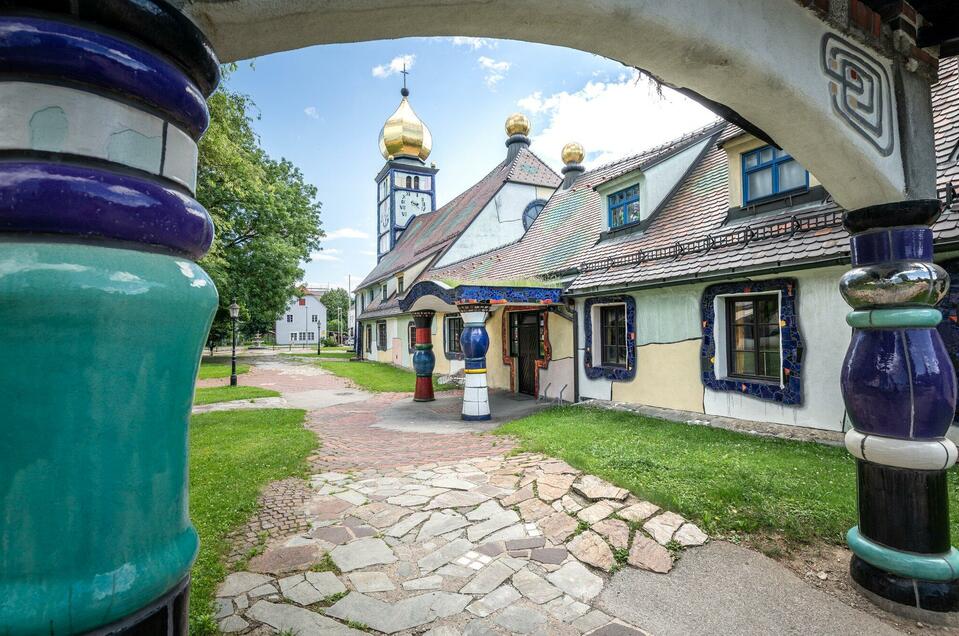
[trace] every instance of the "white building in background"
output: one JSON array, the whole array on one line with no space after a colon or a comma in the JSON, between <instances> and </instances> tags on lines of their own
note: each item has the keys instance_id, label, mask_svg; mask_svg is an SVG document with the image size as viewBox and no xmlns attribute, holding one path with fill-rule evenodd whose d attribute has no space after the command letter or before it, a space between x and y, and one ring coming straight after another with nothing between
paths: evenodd
<instances>
[{"instance_id":1,"label":"white building in background","mask_svg":"<svg viewBox=\"0 0 959 636\"><path fill-rule=\"evenodd\" d=\"M330 290L327 288L304 288L302 297L293 298L275 323L276 345L292 345L315 344L321 339L327 337L327 310L319 298Z\"/></svg>"}]
</instances>

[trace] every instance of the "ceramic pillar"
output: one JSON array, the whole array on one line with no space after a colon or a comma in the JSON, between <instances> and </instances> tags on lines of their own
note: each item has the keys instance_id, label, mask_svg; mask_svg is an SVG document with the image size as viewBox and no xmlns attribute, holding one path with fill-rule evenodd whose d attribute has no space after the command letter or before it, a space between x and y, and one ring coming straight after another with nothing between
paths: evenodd
<instances>
[{"instance_id":1,"label":"ceramic pillar","mask_svg":"<svg viewBox=\"0 0 959 636\"><path fill-rule=\"evenodd\" d=\"M488 396L486 354L489 347L489 337L484 323L490 308L486 305L476 304L463 304L458 307L464 323L464 327L460 337L460 342L465 364L465 382L463 402L462 419L469 421L491 420Z\"/></svg>"},{"instance_id":2,"label":"ceramic pillar","mask_svg":"<svg viewBox=\"0 0 959 636\"><path fill-rule=\"evenodd\" d=\"M179 12L162 2L104 0L78 3L5 2L0 10L0 305L0 383L6 397L0 424L0 634L146 633L185 634L190 571L199 543L189 518L187 484L187 426L198 362L218 299L213 283L195 262L208 250L214 233L210 217L192 196L196 177L197 141L209 122L205 98L218 82L218 63L202 34Z\"/></svg>"},{"instance_id":3,"label":"ceramic pillar","mask_svg":"<svg viewBox=\"0 0 959 636\"><path fill-rule=\"evenodd\" d=\"M413 311L415 334L415 350L412 361L416 375L414 401L423 402L434 401L434 397L432 376L435 365L431 333L431 328L434 312L429 310Z\"/></svg>"},{"instance_id":4,"label":"ceramic pillar","mask_svg":"<svg viewBox=\"0 0 959 636\"><path fill-rule=\"evenodd\" d=\"M940 622L959 609L959 554L950 542L946 471L956 462L957 448L946 436L956 407L956 379L950 360L936 327L942 316L934 306L948 290L949 276L933 262L933 236L929 226L939 214L939 201L911 201L861 209L847 213L845 223L850 232L853 269L842 276L841 293L853 310L846 319L853 328L851 343L842 368L842 391L852 428L846 435L846 447L857 459L859 524L846 534L852 552L851 577L870 598L885 608L922 620Z\"/></svg>"}]
</instances>

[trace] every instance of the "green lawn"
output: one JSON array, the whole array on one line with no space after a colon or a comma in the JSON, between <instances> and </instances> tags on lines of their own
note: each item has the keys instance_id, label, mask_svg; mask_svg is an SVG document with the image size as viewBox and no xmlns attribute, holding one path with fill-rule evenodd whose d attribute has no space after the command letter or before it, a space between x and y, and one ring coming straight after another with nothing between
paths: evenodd
<instances>
[{"instance_id":1,"label":"green lawn","mask_svg":"<svg viewBox=\"0 0 959 636\"><path fill-rule=\"evenodd\" d=\"M255 510L258 493L268 482L306 473L306 458L318 444L315 435L302 426L306 411L287 409L266 409L218 412L196 415L191 418L190 437L190 515L200 537L200 552L192 573L192 585L190 599L191 633L197 636L218 633L211 615L212 602L216 587L227 573L222 560L230 546L225 538L227 534L247 521Z\"/></svg>"},{"instance_id":2,"label":"green lawn","mask_svg":"<svg viewBox=\"0 0 959 636\"><path fill-rule=\"evenodd\" d=\"M231 373L231 363L225 363L207 362L202 361L199 369L198 380L229 377ZM246 364L237 364L237 375L243 374L249 371L250 365Z\"/></svg>"},{"instance_id":3,"label":"green lawn","mask_svg":"<svg viewBox=\"0 0 959 636\"><path fill-rule=\"evenodd\" d=\"M272 390L249 386L219 386L217 387L201 387L196 389L194 403L196 405L200 405L239 400L267 397L276 397L281 396L279 392Z\"/></svg>"},{"instance_id":4,"label":"green lawn","mask_svg":"<svg viewBox=\"0 0 959 636\"><path fill-rule=\"evenodd\" d=\"M338 376L346 378L354 382L358 387L373 392L413 392L415 387L415 372L385 363L366 361L326 361L318 358L314 363ZM433 381L434 390L439 391L457 389L456 385L439 384L435 375Z\"/></svg>"},{"instance_id":5,"label":"green lawn","mask_svg":"<svg viewBox=\"0 0 959 636\"><path fill-rule=\"evenodd\" d=\"M823 540L832 543L843 543L845 531L856 523L856 477L854 460L845 449L817 444L757 437L725 430L663 421L628 413L584 407L563 407L548 410L502 425L496 433L516 435L521 441L523 449L560 457L578 469L601 476L647 500L692 519L706 531L720 536L754 538L778 536L794 541ZM954 469L950 473L951 508L959 507L959 477ZM959 539L959 522L953 517L953 544Z\"/></svg>"}]
</instances>

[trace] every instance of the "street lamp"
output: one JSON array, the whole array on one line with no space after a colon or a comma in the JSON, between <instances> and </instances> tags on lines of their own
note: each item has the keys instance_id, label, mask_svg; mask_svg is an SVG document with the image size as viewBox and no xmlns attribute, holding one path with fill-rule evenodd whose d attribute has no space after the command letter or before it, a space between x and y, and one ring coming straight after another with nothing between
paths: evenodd
<instances>
[{"instance_id":1,"label":"street lamp","mask_svg":"<svg viewBox=\"0 0 959 636\"><path fill-rule=\"evenodd\" d=\"M235 296L229 308L229 312L232 322L232 350L231 367L230 386L237 386L236 359L236 355L237 335L236 326L240 308L236 301Z\"/></svg>"}]
</instances>

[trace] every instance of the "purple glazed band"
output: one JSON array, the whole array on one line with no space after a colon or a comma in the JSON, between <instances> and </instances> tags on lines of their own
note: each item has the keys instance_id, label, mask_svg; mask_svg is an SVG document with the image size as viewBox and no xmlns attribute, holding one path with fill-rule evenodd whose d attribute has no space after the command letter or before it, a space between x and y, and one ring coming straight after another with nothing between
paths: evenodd
<instances>
[{"instance_id":1,"label":"purple glazed band","mask_svg":"<svg viewBox=\"0 0 959 636\"><path fill-rule=\"evenodd\" d=\"M199 203L186 194L147 179L93 167L57 163L0 161L0 233L47 233L114 240L152 245L196 259L204 255L212 244L214 229L210 215Z\"/></svg>"},{"instance_id":2,"label":"purple glazed band","mask_svg":"<svg viewBox=\"0 0 959 636\"><path fill-rule=\"evenodd\" d=\"M203 95L182 70L162 57L118 38L71 24L29 17L0 17L0 68L8 78L74 85L107 94L118 95L157 110L189 132L195 139L199 139L209 122L209 115Z\"/></svg>"}]
</instances>

